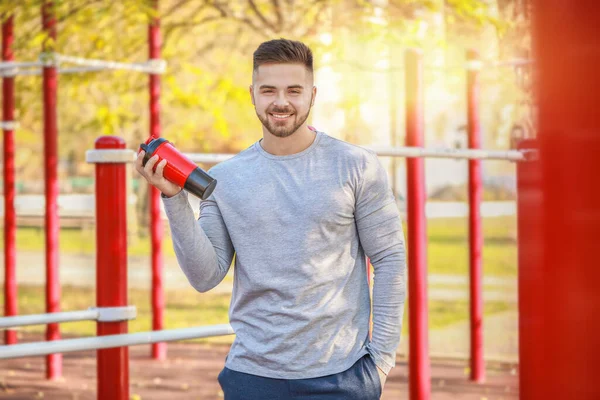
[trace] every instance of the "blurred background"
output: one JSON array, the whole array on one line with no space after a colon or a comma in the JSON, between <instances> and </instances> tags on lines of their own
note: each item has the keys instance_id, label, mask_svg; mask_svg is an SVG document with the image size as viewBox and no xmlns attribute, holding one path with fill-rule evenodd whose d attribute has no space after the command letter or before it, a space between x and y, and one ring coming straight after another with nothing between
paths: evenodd
<instances>
[{"instance_id":1,"label":"blurred background","mask_svg":"<svg viewBox=\"0 0 600 400\"><path fill-rule=\"evenodd\" d=\"M59 37L54 43L42 30L39 0L27 0L20 2L0 1L0 15L15 14L15 60L37 61L43 43L61 54L126 62L143 62L148 59L147 24L155 16L161 17L162 55L169 65L162 79L161 110L162 135L184 152L238 153L263 136L249 97L253 52L262 41L280 37L302 40L312 48L315 58L317 97L309 123L332 136L360 145L404 146L405 136L405 88L404 51L409 48L421 48L424 58L426 147L466 148L466 50L475 49L485 63L530 58L529 5L527 0L231 0L162 0L157 14L148 0L109 0L55 1ZM85 163L85 153L102 134L123 136L132 150L149 136L148 76L138 72L110 71L60 75L58 94L61 282L64 286L61 308L67 310L93 305L95 233L94 228L94 165ZM467 161L427 159L426 164L430 303L431 353L468 357L468 318ZM16 164L18 229L17 236L17 269L20 315L44 310L44 237L43 126L42 77L24 76L16 78ZM515 164L508 162L484 161L484 278L486 357L513 361L517 358ZM480 114L484 149L512 149L517 139L535 136L530 68L517 64L481 69ZM227 322L231 273L215 291L195 295L178 268L168 236L164 242L167 301L165 328ZM131 171L129 226L131 304L137 304L140 317L130 324L130 332L149 329L150 244L147 185ZM383 158L402 212L405 189L404 159ZM66 333L94 335L94 323L73 323L60 328ZM407 341L403 339L399 352L404 353ZM231 341L229 336L212 341ZM26 328L42 332L43 327Z\"/></svg>"}]
</instances>

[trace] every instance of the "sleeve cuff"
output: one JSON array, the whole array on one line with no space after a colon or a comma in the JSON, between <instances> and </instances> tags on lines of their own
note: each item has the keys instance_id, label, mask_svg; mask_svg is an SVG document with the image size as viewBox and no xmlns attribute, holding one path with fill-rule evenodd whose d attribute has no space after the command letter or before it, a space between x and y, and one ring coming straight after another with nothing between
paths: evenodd
<instances>
[{"instance_id":1,"label":"sleeve cuff","mask_svg":"<svg viewBox=\"0 0 600 400\"><path fill-rule=\"evenodd\" d=\"M371 348L367 348L367 349L375 362L376 366L380 369L386 374L384 375L388 375L390 371L394 366L389 364L381 357L374 352Z\"/></svg>"},{"instance_id":2,"label":"sleeve cuff","mask_svg":"<svg viewBox=\"0 0 600 400\"><path fill-rule=\"evenodd\" d=\"M188 203L187 198L187 194L185 190L181 190L179 193L171 197L168 197L161 193L161 198L163 202L166 213L167 211L179 208L183 206L187 206Z\"/></svg>"}]
</instances>

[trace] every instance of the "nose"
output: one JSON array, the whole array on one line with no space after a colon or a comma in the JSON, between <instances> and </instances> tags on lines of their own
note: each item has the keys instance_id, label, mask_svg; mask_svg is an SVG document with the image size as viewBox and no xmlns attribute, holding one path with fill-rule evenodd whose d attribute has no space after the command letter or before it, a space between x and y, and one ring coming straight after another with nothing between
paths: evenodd
<instances>
[{"instance_id":1,"label":"nose","mask_svg":"<svg viewBox=\"0 0 600 400\"><path fill-rule=\"evenodd\" d=\"M286 96L284 92L279 92L276 97L276 98L273 103L274 106L280 107L284 107L288 105L289 103Z\"/></svg>"}]
</instances>

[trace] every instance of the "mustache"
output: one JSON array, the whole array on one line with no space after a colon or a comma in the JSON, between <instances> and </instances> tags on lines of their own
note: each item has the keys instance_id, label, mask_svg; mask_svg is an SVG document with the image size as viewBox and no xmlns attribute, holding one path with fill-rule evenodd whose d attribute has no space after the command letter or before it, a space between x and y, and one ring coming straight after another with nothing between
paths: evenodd
<instances>
[{"instance_id":1,"label":"mustache","mask_svg":"<svg viewBox=\"0 0 600 400\"><path fill-rule=\"evenodd\" d=\"M280 108L274 107L267 111L271 113L286 114L290 114L294 113L294 111L293 109L285 108Z\"/></svg>"}]
</instances>

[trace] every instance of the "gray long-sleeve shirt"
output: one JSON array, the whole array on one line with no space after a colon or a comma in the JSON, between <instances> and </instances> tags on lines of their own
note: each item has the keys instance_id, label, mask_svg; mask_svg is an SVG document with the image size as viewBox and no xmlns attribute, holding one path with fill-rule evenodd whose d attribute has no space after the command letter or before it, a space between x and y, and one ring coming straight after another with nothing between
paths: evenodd
<instances>
[{"instance_id":1,"label":"gray long-sleeve shirt","mask_svg":"<svg viewBox=\"0 0 600 400\"><path fill-rule=\"evenodd\" d=\"M227 274L235 254L234 280L229 315L236 336L226 361L226 367L238 371L272 378L303 379L333 374L346 370L368 351L386 374L395 364L395 352L399 343L405 296L405 245L399 213L387 181L387 175L374 153L318 132L314 141L305 151L292 155L276 156L266 152L258 142L234 157L213 167L209 173L219 181L213 194L200 204L200 216L198 224L184 190L174 197L163 199L178 262L193 287L202 292L215 287ZM365 257L369 257L374 269L372 338L368 338L371 307Z\"/></svg>"}]
</instances>

